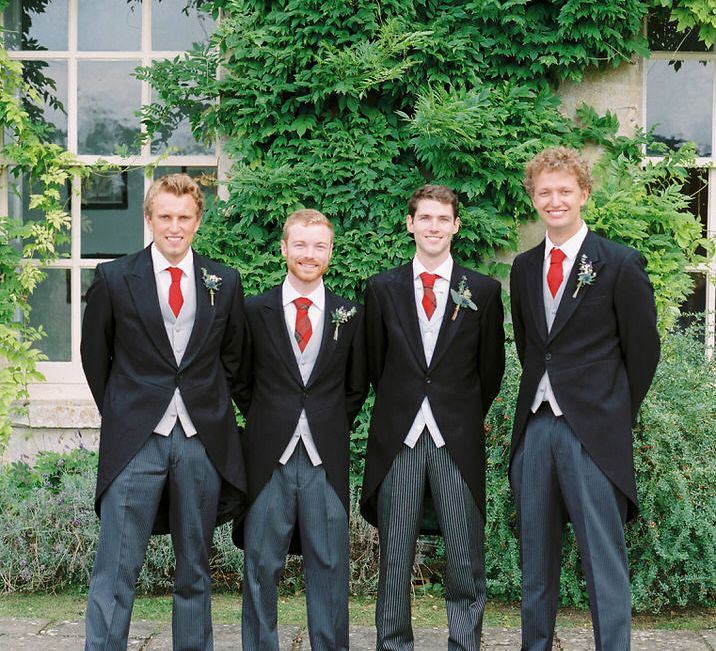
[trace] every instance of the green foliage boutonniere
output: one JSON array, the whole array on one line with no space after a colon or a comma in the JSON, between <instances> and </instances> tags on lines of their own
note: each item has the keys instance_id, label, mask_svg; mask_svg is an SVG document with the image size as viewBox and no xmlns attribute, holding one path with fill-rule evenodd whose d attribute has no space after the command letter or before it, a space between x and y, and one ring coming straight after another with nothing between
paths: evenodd
<instances>
[{"instance_id":1,"label":"green foliage boutonniere","mask_svg":"<svg viewBox=\"0 0 716 651\"><path fill-rule=\"evenodd\" d=\"M208 290L210 294L211 305L214 306L214 295L219 289L222 281L221 277L213 274L209 274L205 267L201 268L203 282L205 286Z\"/></svg>"},{"instance_id":2,"label":"green foliage boutonniere","mask_svg":"<svg viewBox=\"0 0 716 651\"><path fill-rule=\"evenodd\" d=\"M582 286L588 286L593 284L597 276L593 269L592 263L585 254L582 254L577 277L578 284L571 298L576 298L579 291Z\"/></svg>"},{"instance_id":3,"label":"green foliage boutonniere","mask_svg":"<svg viewBox=\"0 0 716 651\"><path fill-rule=\"evenodd\" d=\"M348 309L342 306L335 309L331 314L331 321L334 325L335 323L334 338L337 342L340 325L347 323L357 312L355 307Z\"/></svg>"},{"instance_id":4,"label":"green foliage boutonniere","mask_svg":"<svg viewBox=\"0 0 716 651\"><path fill-rule=\"evenodd\" d=\"M457 291L451 287L450 291L452 299L455 304L455 308L451 318L454 321L457 317L460 308L468 308L477 312L477 305L471 300L472 294L467 284L466 276L463 275L459 283Z\"/></svg>"}]
</instances>

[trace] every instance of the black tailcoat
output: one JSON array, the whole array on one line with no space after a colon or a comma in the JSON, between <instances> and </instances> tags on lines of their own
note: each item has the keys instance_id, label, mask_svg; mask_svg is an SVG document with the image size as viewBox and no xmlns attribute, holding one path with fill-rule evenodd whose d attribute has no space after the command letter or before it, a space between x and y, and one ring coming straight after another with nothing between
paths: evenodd
<instances>
[{"instance_id":1,"label":"black tailcoat","mask_svg":"<svg viewBox=\"0 0 716 651\"><path fill-rule=\"evenodd\" d=\"M511 450L512 457L524 432L539 382L546 369L557 401L569 425L597 465L630 502L630 518L636 513L637 498L634 472L631 427L652 380L659 357L660 344L656 326L656 313L652 288L645 270L642 256L635 250L600 237L589 231L570 273L551 331L547 333L543 289L544 242L515 258L511 274L511 304L516 347L523 370L515 416ZM574 297L582 254L592 263L596 277L591 285L582 286Z\"/></svg>"},{"instance_id":2,"label":"black tailcoat","mask_svg":"<svg viewBox=\"0 0 716 651\"><path fill-rule=\"evenodd\" d=\"M463 275L477 309L461 308L453 322L454 303L449 297L430 366L426 362L420 333L414 289L413 268L410 263L369 278L366 290L366 323L370 378L377 395L371 421L364 478L361 509L365 518L373 524L377 523L377 491L408 433L423 400L427 396L433 413L450 455L458 467L483 515L485 511L485 449L484 418L498 392L504 370L504 331L500 283L486 276L454 264L449 288L457 289Z\"/></svg>"},{"instance_id":3,"label":"black tailcoat","mask_svg":"<svg viewBox=\"0 0 716 651\"><path fill-rule=\"evenodd\" d=\"M178 387L198 436L222 479L222 497L218 519L224 521L241 512L246 490L246 482L238 432L232 406L231 387L238 375L244 329L243 292L239 273L193 252L197 301L194 327L181 363L177 365L166 331L159 303L150 247L140 252L98 265L95 278L87 293L87 303L83 321L81 352L83 369L101 416L99 461L95 505L98 515L100 499L104 491L150 437ZM211 305L209 293L202 280L201 268L223 279ZM168 532L168 514L162 506L154 526L156 533Z\"/></svg>"},{"instance_id":4,"label":"black tailcoat","mask_svg":"<svg viewBox=\"0 0 716 651\"><path fill-rule=\"evenodd\" d=\"M294 432L301 413L305 409L311 433L329 481L348 512L349 506L349 440L350 428L366 397L368 385L365 351L363 307L326 290L322 338L317 359L308 381L304 385L293 350L284 315L281 285L261 295L246 300L247 330L241 374L241 386L237 403L246 417L246 427L241 439L247 467L249 500L253 501L270 478ZM332 315L338 307L356 308L357 313L339 327L337 337ZM239 546L243 545L240 524L234 529L234 540ZM299 551L294 544L291 551Z\"/></svg>"}]
</instances>

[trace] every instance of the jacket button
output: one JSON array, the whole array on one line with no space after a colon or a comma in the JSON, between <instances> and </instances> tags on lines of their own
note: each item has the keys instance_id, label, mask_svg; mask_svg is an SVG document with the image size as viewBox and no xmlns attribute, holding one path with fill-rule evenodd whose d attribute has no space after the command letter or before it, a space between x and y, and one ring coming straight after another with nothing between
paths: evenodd
<instances>
[{"instance_id":1,"label":"jacket button","mask_svg":"<svg viewBox=\"0 0 716 651\"><path fill-rule=\"evenodd\" d=\"M431 382L431 378L430 376L426 376L425 381L426 384L430 384Z\"/></svg>"},{"instance_id":2,"label":"jacket button","mask_svg":"<svg viewBox=\"0 0 716 651\"><path fill-rule=\"evenodd\" d=\"M547 361L551 360L552 356L551 353L546 353L544 357L545 361Z\"/></svg>"}]
</instances>

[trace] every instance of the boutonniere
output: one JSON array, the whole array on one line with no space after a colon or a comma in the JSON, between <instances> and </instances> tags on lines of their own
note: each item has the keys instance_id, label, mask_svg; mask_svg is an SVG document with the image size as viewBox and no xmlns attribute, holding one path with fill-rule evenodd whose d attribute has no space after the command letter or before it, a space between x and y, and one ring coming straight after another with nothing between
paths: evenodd
<instances>
[{"instance_id":1,"label":"boutonniere","mask_svg":"<svg viewBox=\"0 0 716 651\"><path fill-rule=\"evenodd\" d=\"M214 294L219 291L222 280L220 276L208 273L207 269L203 267L201 269L203 282L206 288L208 289L210 296L211 305L214 306Z\"/></svg>"},{"instance_id":2,"label":"boutonniere","mask_svg":"<svg viewBox=\"0 0 716 651\"><path fill-rule=\"evenodd\" d=\"M454 321L457 317L460 307L468 308L477 312L477 305L471 300L472 294L467 284L466 276L463 275L459 283L457 291L451 287L450 291L452 299L455 304L455 308L451 318Z\"/></svg>"},{"instance_id":3,"label":"boutonniere","mask_svg":"<svg viewBox=\"0 0 716 651\"><path fill-rule=\"evenodd\" d=\"M593 284L597 276L596 272L594 272L592 263L585 254L582 254L578 271L578 277L577 275L578 284L571 298L576 298L579 291L582 286L589 286Z\"/></svg>"},{"instance_id":4,"label":"boutonniere","mask_svg":"<svg viewBox=\"0 0 716 651\"><path fill-rule=\"evenodd\" d=\"M334 325L335 323L334 338L337 342L340 325L347 323L357 312L355 307L348 309L342 306L335 309L331 314L331 321Z\"/></svg>"}]
</instances>

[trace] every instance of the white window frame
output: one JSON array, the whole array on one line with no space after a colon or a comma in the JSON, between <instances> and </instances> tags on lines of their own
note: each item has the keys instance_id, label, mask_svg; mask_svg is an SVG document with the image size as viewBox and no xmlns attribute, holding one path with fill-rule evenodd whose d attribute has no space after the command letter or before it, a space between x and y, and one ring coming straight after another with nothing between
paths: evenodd
<instances>
[{"instance_id":1,"label":"white window frame","mask_svg":"<svg viewBox=\"0 0 716 651\"><path fill-rule=\"evenodd\" d=\"M648 63L655 60L670 61L707 61L712 63L712 108L711 143L711 156L706 157L698 156L693 167L707 170L708 195L706 236L710 238L716 238L716 52L693 52L651 51L648 59L644 61L643 88L642 96L643 100L642 112L644 129L648 129L647 118L648 99L647 90L647 81ZM706 341L707 353L710 357L714 351L715 344L716 310L716 254L708 263L688 267L687 272L704 274L706 278L705 298L706 326ZM646 160L659 161L660 157L646 156Z\"/></svg>"},{"instance_id":2,"label":"white window frame","mask_svg":"<svg viewBox=\"0 0 716 651\"><path fill-rule=\"evenodd\" d=\"M141 0L141 49L121 51L84 51L78 49L79 0L68 0L68 50L8 50L10 59L22 61L35 60L65 61L67 65L67 148L81 162L91 165L100 161L134 168L155 165L178 167L214 167L220 175L221 150L220 141L216 143L214 155L158 155L150 153L151 143L145 143L138 155L126 158L117 156L78 154L78 117L77 102L78 80L78 61L136 61L137 65L148 66L155 60L169 59L182 55L183 51L152 51L152 0ZM47 265L48 269L71 269L71 362L41 362L36 366L45 377L45 382L30 385L30 400L90 400L91 396L82 370L80 356L81 324L81 270L94 268L105 259L81 259L81 215L80 180L76 178L72 182L71 215L71 257L59 259ZM10 181L5 171L0 177L0 211L8 215L8 185ZM145 105L151 102L151 88L147 82L141 81L141 104ZM151 243L151 234L144 223L144 247ZM152 182L144 175L144 194ZM136 219L143 219L139 213Z\"/></svg>"}]
</instances>

